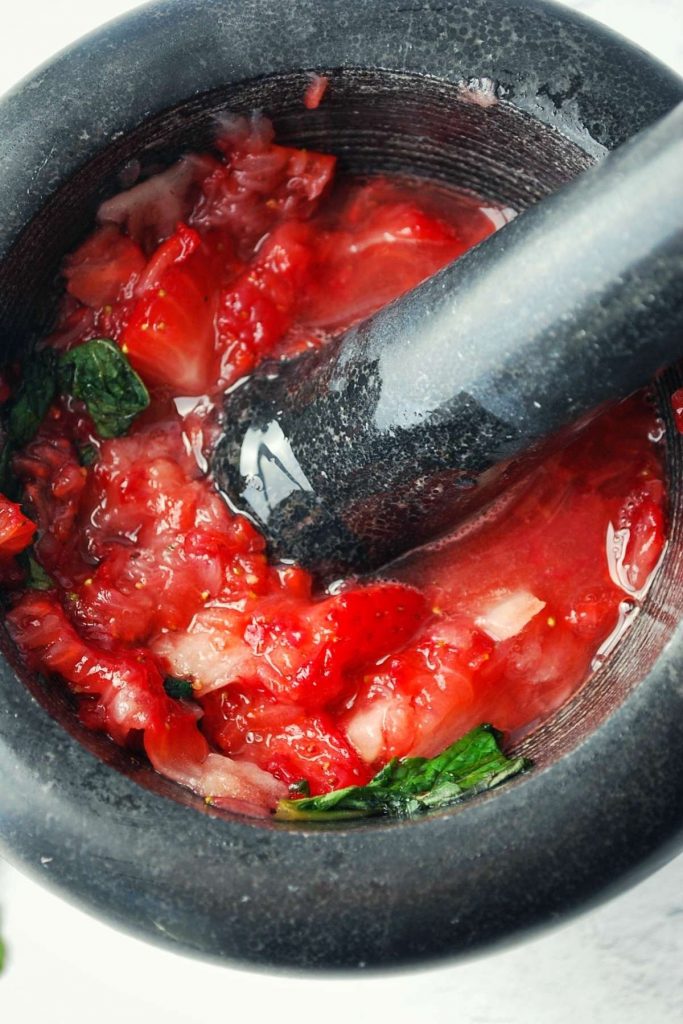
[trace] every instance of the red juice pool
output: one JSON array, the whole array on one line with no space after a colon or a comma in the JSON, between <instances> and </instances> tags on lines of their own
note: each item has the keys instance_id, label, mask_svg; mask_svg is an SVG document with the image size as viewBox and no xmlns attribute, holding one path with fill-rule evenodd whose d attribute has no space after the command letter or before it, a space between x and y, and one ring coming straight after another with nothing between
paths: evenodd
<instances>
[{"instance_id":1,"label":"red juice pool","mask_svg":"<svg viewBox=\"0 0 683 1024\"><path fill-rule=\"evenodd\" d=\"M367 781L393 756L433 755L483 721L517 736L558 709L587 680L593 664L637 610L663 550L665 489L657 418L645 395L638 395L606 412L484 514L371 579L340 581L321 594L302 567L269 563L263 539L248 520L231 512L206 475L206 452L217 435L219 397L265 357L289 357L325 340L420 282L506 222L511 213L474 197L428 183L390 178L336 179L334 157L276 145L268 121L226 120L213 154L189 157L102 204L96 229L64 263L65 294L48 348L65 356L94 338L110 338L147 385L152 401L121 436L103 437L89 405L57 391L36 433L13 453L12 464L29 518L5 498L0 505L0 570L11 601L7 624L26 664L70 689L84 724L135 750L144 750L157 770L220 806L263 814L304 779L312 795ZM29 579L13 557L33 539Z\"/></svg>"}]
</instances>

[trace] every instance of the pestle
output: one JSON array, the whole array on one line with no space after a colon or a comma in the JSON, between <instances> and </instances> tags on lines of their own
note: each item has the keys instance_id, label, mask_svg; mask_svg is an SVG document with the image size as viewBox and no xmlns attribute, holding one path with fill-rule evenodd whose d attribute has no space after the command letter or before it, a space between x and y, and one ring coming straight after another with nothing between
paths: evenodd
<instances>
[{"instance_id":1,"label":"pestle","mask_svg":"<svg viewBox=\"0 0 683 1024\"><path fill-rule=\"evenodd\" d=\"M266 536L273 557L297 560L328 580L344 572L370 572L406 551L444 533L459 520L477 512L550 450L568 441L604 404L622 399L649 382L657 372L683 356L683 104L668 115L407 294L320 349L286 362L268 362L226 394L223 432L210 458L215 481L233 507L249 516Z\"/></svg>"}]
</instances>

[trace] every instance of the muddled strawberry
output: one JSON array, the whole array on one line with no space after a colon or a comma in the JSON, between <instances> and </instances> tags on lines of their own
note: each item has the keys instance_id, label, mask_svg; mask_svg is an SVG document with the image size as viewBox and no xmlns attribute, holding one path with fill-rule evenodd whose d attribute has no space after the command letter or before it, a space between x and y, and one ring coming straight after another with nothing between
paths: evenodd
<instances>
[{"instance_id":1,"label":"muddled strawberry","mask_svg":"<svg viewBox=\"0 0 683 1024\"><path fill-rule=\"evenodd\" d=\"M310 110L317 109L321 102L329 84L328 77L321 75L313 74L308 85L305 90L303 102L305 107Z\"/></svg>"},{"instance_id":2,"label":"muddled strawberry","mask_svg":"<svg viewBox=\"0 0 683 1024\"><path fill-rule=\"evenodd\" d=\"M0 494L0 559L4 560L20 553L31 543L36 529L35 523L24 515L19 504L10 501L4 495Z\"/></svg>"},{"instance_id":3,"label":"muddled strawberry","mask_svg":"<svg viewBox=\"0 0 683 1024\"><path fill-rule=\"evenodd\" d=\"M220 165L212 156L189 154L166 170L156 174L102 203L98 211L98 221L105 225L114 224L147 253L152 252L174 232L178 223L186 221L198 196L202 184Z\"/></svg>"},{"instance_id":4,"label":"muddled strawberry","mask_svg":"<svg viewBox=\"0 0 683 1024\"><path fill-rule=\"evenodd\" d=\"M652 478L644 477L628 496L620 512L617 523L621 549L616 558L616 571L619 582L624 588L637 594L643 589L656 566L662 553L665 537L664 503L665 495L663 480L656 477Z\"/></svg>"},{"instance_id":5,"label":"muddled strawberry","mask_svg":"<svg viewBox=\"0 0 683 1024\"><path fill-rule=\"evenodd\" d=\"M202 249L202 241L195 231L179 223L176 233L164 242L153 255L141 279L137 299L122 337L122 346L134 368L149 385L166 385L179 395L198 395L210 389L216 380L214 318L216 313L217 297L216 283L209 273L209 261Z\"/></svg>"},{"instance_id":6,"label":"muddled strawberry","mask_svg":"<svg viewBox=\"0 0 683 1024\"><path fill-rule=\"evenodd\" d=\"M70 684L71 690L84 704L91 726L98 715L102 726L118 743L125 743L131 730L144 730L154 721L163 717L169 700L163 689L163 680L149 652L139 649L103 651L84 641L75 629L55 595L29 591L7 615L8 629L29 666L44 672L56 673Z\"/></svg>"},{"instance_id":7,"label":"muddled strawberry","mask_svg":"<svg viewBox=\"0 0 683 1024\"><path fill-rule=\"evenodd\" d=\"M226 754L255 763L289 786L306 779L313 795L349 785L361 785L369 780L370 773L352 746L343 736L330 712L313 711L305 706L281 702L257 683L251 686L246 682L239 682L212 692L202 700L204 711L202 730Z\"/></svg>"},{"instance_id":8,"label":"muddled strawberry","mask_svg":"<svg viewBox=\"0 0 683 1024\"><path fill-rule=\"evenodd\" d=\"M224 156L223 164L215 169L203 183L202 192L191 214L190 223L197 228L227 228L236 240L238 253L242 259L252 254L254 245L283 219L305 219L313 213L331 180L336 162L334 156L275 144L271 123L256 114L250 119L240 117L224 119L216 145Z\"/></svg>"},{"instance_id":9,"label":"muddled strawberry","mask_svg":"<svg viewBox=\"0 0 683 1024\"><path fill-rule=\"evenodd\" d=\"M66 437L39 434L23 451L14 457L13 470L23 486L26 505L39 529L37 549L42 559L55 568L60 562L65 551L75 540L75 527L82 494L86 481L86 474L79 463L75 445Z\"/></svg>"},{"instance_id":10,"label":"muddled strawberry","mask_svg":"<svg viewBox=\"0 0 683 1024\"><path fill-rule=\"evenodd\" d=\"M263 578L261 596L252 589L261 582L254 570L244 576L241 570L237 578L251 580L247 594L239 601L219 598L194 617L187 630L161 634L153 643L153 649L172 674L192 679L200 697L236 679L252 680L280 701L315 708L329 705L344 695L352 673L365 665L369 668L407 642L425 619L425 601L418 591L402 584L378 582L318 601L298 598L280 590L272 575Z\"/></svg>"},{"instance_id":11,"label":"muddled strawberry","mask_svg":"<svg viewBox=\"0 0 683 1024\"><path fill-rule=\"evenodd\" d=\"M90 728L106 732L122 746L139 734L143 735L145 749L155 767L176 781L189 786L209 800L232 806L232 802L244 802L252 813L264 813L286 789L268 774L252 765L240 765L224 756L213 753L198 726L200 709L186 702L179 702L167 696L158 667L148 651L138 648L116 648L107 652L83 641L55 596L29 593L7 615L7 627L28 666L58 676L67 681L78 702L80 716Z\"/></svg>"},{"instance_id":12,"label":"muddled strawberry","mask_svg":"<svg viewBox=\"0 0 683 1024\"><path fill-rule=\"evenodd\" d=\"M113 225L107 225L100 228L93 234L65 261L63 269L67 293L94 311L123 298L130 298L146 262L143 252L132 239L124 235Z\"/></svg>"}]
</instances>

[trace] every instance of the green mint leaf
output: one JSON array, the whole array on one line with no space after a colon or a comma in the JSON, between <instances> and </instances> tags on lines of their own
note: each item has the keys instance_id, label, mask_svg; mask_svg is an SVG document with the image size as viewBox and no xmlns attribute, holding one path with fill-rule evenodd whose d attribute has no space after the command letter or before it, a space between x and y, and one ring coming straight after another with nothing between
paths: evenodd
<instances>
[{"instance_id":1,"label":"green mint leaf","mask_svg":"<svg viewBox=\"0 0 683 1024\"><path fill-rule=\"evenodd\" d=\"M193 695L193 690L191 682L185 679L168 676L164 681L164 688L167 695L172 698L177 699L190 699Z\"/></svg>"},{"instance_id":2,"label":"green mint leaf","mask_svg":"<svg viewBox=\"0 0 683 1024\"><path fill-rule=\"evenodd\" d=\"M89 467L94 464L98 457L98 452L96 447L92 444L80 445L78 451L80 464L85 467Z\"/></svg>"},{"instance_id":3,"label":"green mint leaf","mask_svg":"<svg viewBox=\"0 0 683 1024\"><path fill-rule=\"evenodd\" d=\"M24 365L22 380L9 406L8 419L8 440L14 447L21 448L34 437L56 393L56 367L57 357L54 350L48 348L32 354Z\"/></svg>"},{"instance_id":4,"label":"green mint leaf","mask_svg":"<svg viewBox=\"0 0 683 1024\"><path fill-rule=\"evenodd\" d=\"M23 584L26 588L35 590L46 591L54 588L56 585L54 581L36 559L33 547L29 547L17 555L17 560L24 572L24 580Z\"/></svg>"},{"instance_id":5,"label":"green mint leaf","mask_svg":"<svg viewBox=\"0 0 683 1024\"><path fill-rule=\"evenodd\" d=\"M26 572L25 586L30 589L44 591L49 590L55 587L55 583L45 570L38 562L30 551L22 552L22 560L25 566Z\"/></svg>"},{"instance_id":6,"label":"green mint leaf","mask_svg":"<svg viewBox=\"0 0 683 1024\"><path fill-rule=\"evenodd\" d=\"M381 815L403 817L447 806L469 795L491 789L527 768L530 763L523 758L507 758L500 748L498 733L487 724L474 729L434 758L393 759L365 786L352 786L316 797L280 800L275 814L279 819L322 821Z\"/></svg>"},{"instance_id":7,"label":"green mint leaf","mask_svg":"<svg viewBox=\"0 0 683 1024\"><path fill-rule=\"evenodd\" d=\"M149 405L149 395L143 381L132 368L120 348L112 340L101 338L88 341L61 356L58 371L60 389L85 403L99 435L104 438L116 437L125 433L134 419Z\"/></svg>"}]
</instances>

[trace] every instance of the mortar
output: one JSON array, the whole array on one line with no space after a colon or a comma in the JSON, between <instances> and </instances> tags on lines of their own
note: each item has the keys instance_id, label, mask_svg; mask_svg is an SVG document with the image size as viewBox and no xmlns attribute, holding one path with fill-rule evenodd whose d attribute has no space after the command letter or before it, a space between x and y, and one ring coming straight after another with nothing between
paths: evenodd
<instances>
[{"instance_id":1,"label":"mortar","mask_svg":"<svg viewBox=\"0 0 683 1024\"><path fill-rule=\"evenodd\" d=\"M668 398L683 379L673 370L655 386L668 437L669 539L662 566L633 628L577 695L517 747L536 761L534 770L501 790L421 820L310 827L255 821L217 812L77 722L66 695L21 671L7 641L0 669L0 853L84 908L143 937L211 959L290 969L390 967L464 954L550 923L634 881L678 850L683 824L683 587L682 444L674 429ZM354 0L186 1L153 3L96 33L55 58L0 102L0 317L4 362L22 355L48 327L55 310L60 259L90 231L99 201L117 191L131 159L150 169L211 143L217 112L262 109L274 122L278 140L336 153L343 171L406 173L456 185L518 210L536 201L661 115L683 97L683 82L647 55L597 25L559 7L534 2ZM331 84L319 109L308 112L301 101L312 71L327 75Z\"/></svg>"}]
</instances>

